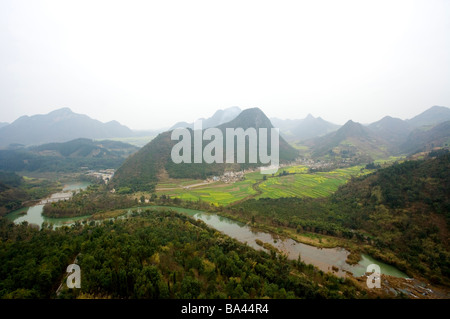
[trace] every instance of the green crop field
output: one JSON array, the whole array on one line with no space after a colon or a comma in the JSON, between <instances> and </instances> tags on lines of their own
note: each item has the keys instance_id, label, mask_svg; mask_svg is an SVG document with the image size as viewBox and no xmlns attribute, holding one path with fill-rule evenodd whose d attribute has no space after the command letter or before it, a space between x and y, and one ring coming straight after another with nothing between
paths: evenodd
<instances>
[{"instance_id":1,"label":"green crop field","mask_svg":"<svg viewBox=\"0 0 450 319\"><path fill-rule=\"evenodd\" d=\"M280 176L275 176L267 175L264 181L264 175L258 171L245 174L245 180L229 184L221 182L217 182L202 186L189 188L180 187L199 183L199 180L193 180L189 181L185 180L175 183L172 181L168 183L161 183L157 185L157 196L163 195L194 201L200 200L219 205L227 205L240 200L251 197L260 198L268 197L272 198L289 197L325 197L330 195L353 176L369 173L372 171L363 169L363 166L358 166L325 172L309 173L306 166L299 165L295 166L285 167L279 170L279 173L286 172L290 175ZM165 188L176 188L174 189L164 189ZM258 186L254 185L259 182Z\"/></svg>"},{"instance_id":2,"label":"green crop field","mask_svg":"<svg viewBox=\"0 0 450 319\"><path fill-rule=\"evenodd\" d=\"M159 196L163 195L180 198L184 200L190 200L195 201L199 200L220 205L226 205L243 199L247 197L254 196L258 194L253 185L259 181L262 181L264 175L263 175L258 171L245 174L245 180L236 182L231 184L227 184L222 182L216 182L206 185L197 187L187 188L179 187L180 185L187 186L204 182L199 180L193 180L189 181L185 180L175 183L173 180L165 183L159 183L157 186L157 195ZM177 187L176 189L164 190L164 188L174 188Z\"/></svg>"},{"instance_id":3,"label":"green crop field","mask_svg":"<svg viewBox=\"0 0 450 319\"><path fill-rule=\"evenodd\" d=\"M305 167L296 166L283 169L287 172L301 172L292 175L278 176L270 178L260 184L259 187L262 193L255 198L270 198L293 197L311 197L313 198L329 196L337 190L339 186L345 183L353 176L370 173L372 171L370 170L363 169L363 166L356 166L342 169L338 169L328 172L306 173Z\"/></svg>"},{"instance_id":4,"label":"green crop field","mask_svg":"<svg viewBox=\"0 0 450 319\"><path fill-rule=\"evenodd\" d=\"M199 200L221 205L226 205L245 198L252 195L256 195L257 193L253 188L254 181L250 180L245 180L230 184L219 182L204 186L189 189L183 188L159 191L157 193L159 197L164 194L173 197L177 197L186 200L191 200L195 201Z\"/></svg>"},{"instance_id":5,"label":"green crop field","mask_svg":"<svg viewBox=\"0 0 450 319\"><path fill-rule=\"evenodd\" d=\"M308 168L307 166L302 165L298 165L296 166L292 166L280 168L279 172L281 172L285 171L291 174L307 173L309 169Z\"/></svg>"}]
</instances>

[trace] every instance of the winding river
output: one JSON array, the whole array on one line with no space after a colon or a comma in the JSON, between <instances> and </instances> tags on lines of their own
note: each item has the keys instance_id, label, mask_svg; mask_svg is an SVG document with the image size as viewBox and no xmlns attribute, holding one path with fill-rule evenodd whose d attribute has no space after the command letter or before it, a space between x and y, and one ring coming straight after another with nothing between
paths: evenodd
<instances>
[{"instance_id":1,"label":"winding river","mask_svg":"<svg viewBox=\"0 0 450 319\"><path fill-rule=\"evenodd\" d=\"M408 278L408 276L393 266L384 263L362 253L362 258L358 264L354 265L350 265L345 262L350 252L343 248L319 248L301 243L295 241L289 238L281 238L266 232L256 231L249 226L237 221L211 213L175 207L154 206L160 209L169 208L188 215L198 220L201 220L211 227L220 231L229 236L258 250L266 250L256 243L257 240L270 244L279 250L287 254L289 259L297 260L300 254L301 260L307 264L312 264L325 272L332 271L333 265L339 269L333 273L340 277L346 277L346 272L350 272L356 277L364 275L368 265L373 264L380 266L381 273L402 278Z\"/></svg>"},{"instance_id":2,"label":"winding river","mask_svg":"<svg viewBox=\"0 0 450 319\"><path fill-rule=\"evenodd\" d=\"M30 224L34 224L41 227L44 222L51 223L56 227L65 225L69 225L78 220L86 219L86 216L75 217L67 218L49 218L42 215L45 203L50 202L67 199L71 197L74 192L87 188L90 184L89 182L70 182L72 183L65 184L62 191L57 193L52 194L50 197L42 199L37 205L29 207L22 208L10 213L5 217L15 222L13 223L19 224L25 221Z\"/></svg>"},{"instance_id":3,"label":"winding river","mask_svg":"<svg viewBox=\"0 0 450 319\"><path fill-rule=\"evenodd\" d=\"M204 222L209 226L258 250L264 250L266 249L257 244L257 240L270 244L279 250L287 254L289 259L297 260L299 256L304 263L308 264L312 264L325 272L329 271L340 277L345 277L349 271L356 277L364 275L368 265L373 264L380 266L381 273L402 278L406 278L409 276L392 266L379 261L367 255L362 254L362 258L358 264L354 265L347 264L346 259L350 252L343 248L319 248L301 243L295 241L289 238L280 238L269 233L255 230L249 226L237 221L211 213L177 207L157 206L149 206L141 208L171 209L187 215ZM59 200L71 195L73 191L86 188L90 183L72 183L66 185L61 193L57 193L48 198L43 200L37 205L31 207L18 210L6 216L18 224L24 221L41 226L43 222L51 223L56 227L64 225L72 225L75 221L89 218L89 216L84 216L72 218L49 218L42 216L44 203L49 200Z\"/></svg>"}]
</instances>

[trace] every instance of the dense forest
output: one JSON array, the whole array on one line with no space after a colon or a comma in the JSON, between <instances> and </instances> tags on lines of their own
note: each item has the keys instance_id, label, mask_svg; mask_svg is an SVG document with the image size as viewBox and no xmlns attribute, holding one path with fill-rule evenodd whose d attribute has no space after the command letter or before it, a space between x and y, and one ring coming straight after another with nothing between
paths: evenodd
<instances>
[{"instance_id":1,"label":"dense forest","mask_svg":"<svg viewBox=\"0 0 450 319\"><path fill-rule=\"evenodd\" d=\"M427 159L394 164L369 175L353 179L339 188L330 198L314 199L289 198L249 200L241 203L233 208L233 213L247 220L295 229L298 232L313 232L351 239L355 238L359 242L368 244L365 249L373 255L395 265L400 269L424 276L437 283L450 284L450 258L448 236L450 213L450 198L448 190L450 186L450 152L431 152Z\"/></svg>"},{"instance_id":2,"label":"dense forest","mask_svg":"<svg viewBox=\"0 0 450 319\"><path fill-rule=\"evenodd\" d=\"M364 298L367 294L349 279L341 279L306 265L302 261L288 261L286 257L275 252L256 251L208 227L204 223L170 211L146 211L126 219L105 221L99 224L92 222L84 225L78 224L53 230L45 226L39 230L24 225L15 225L5 219L0 219L0 298L208 298ZM63 290L56 296L57 287L65 280L65 268L75 260L82 270L81 289Z\"/></svg>"}]
</instances>

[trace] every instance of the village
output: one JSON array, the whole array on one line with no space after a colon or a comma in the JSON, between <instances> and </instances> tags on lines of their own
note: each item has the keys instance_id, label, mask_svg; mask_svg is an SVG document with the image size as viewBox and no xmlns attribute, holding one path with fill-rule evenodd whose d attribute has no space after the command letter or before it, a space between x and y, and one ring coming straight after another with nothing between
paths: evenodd
<instances>
[{"instance_id":1,"label":"village","mask_svg":"<svg viewBox=\"0 0 450 319\"><path fill-rule=\"evenodd\" d=\"M238 171L229 171L220 176L213 176L208 178L203 181L203 183L207 184L215 182L223 182L228 184L237 182L245 179L245 174L261 170L258 168L255 169L249 169ZM333 163L329 162L325 162L315 161L311 159L297 159L297 161L289 163L280 164L278 172L279 173L281 168L290 166L295 165L304 165L311 169L325 169L333 167Z\"/></svg>"},{"instance_id":2,"label":"village","mask_svg":"<svg viewBox=\"0 0 450 319\"><path fill-rule=\"evenodd\" d=\"M245 179L245 174L250 172L253 170L242 170L244 171L239 171L235 172L231 171L227 172L220 176L213 176L204 180L204 183L211 183L220 181L226 183L234 183L238 181L241 181Z\"/></svg>"},{"instance_id":3,"label":"village","mask_svg":"<svg viewBox=\"0 0 450 319\"><path fill-rule=\"evenodd\" d=\"M88 176L92 176L97 178L103 180L106 185L112 178L115 172L115 170L113 169L104 169L102 170L97 171L93 170L89 170L87 173Z\"/></svg>"}]
</instances>

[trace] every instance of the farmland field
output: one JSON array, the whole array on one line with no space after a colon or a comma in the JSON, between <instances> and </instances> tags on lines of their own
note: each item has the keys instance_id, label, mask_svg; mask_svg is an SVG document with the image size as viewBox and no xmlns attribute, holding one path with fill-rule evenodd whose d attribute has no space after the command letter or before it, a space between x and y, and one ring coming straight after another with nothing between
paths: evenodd
<instances>
[{"instance_id":1,"label":"farmland field","mask_svg":"<svg viewBox=\"0 0 450 319\"><path fill-rule=\"evenodd\" d=\"M328 172L306 173L305 167L294 166L296 167L285 168L284 171L292 173L288 175L272 177L263 182L258 186L262 193L255 198L270 198L293 197L309 197L313 198L329 196L337 190L339 186L345 183L353 176L370 173L371 171L363 168L363 166L356 166L348 168L338 169Z\"/></svg>"},{"instance_id":2,"label":"farmland field","mask_svg":"<svg viewBox=\"0 0 450 319\"><path fill-rule=\"evenodd\" d=\"M226 205L245 198L249 196L256 195L257 193L252 186L255 183L251 180L244 180L232 184L228 184L221 182L212 183L205 186L193 188L181 188L169 190L157 191L158 197L164 194L172 197L177 197L182 199L195 201L200 200L221 205Z\"/></svg>"},{"instance_id":3,"label":"farmland field","mask_svg":"<svg viewBox=\"0 0 450 319\"><path fill-rule=\"evenodd\" d=\"M258 171L245 174L245 180L229 184L222 182L216 182L205 185L190 188L185 186L201 183L203 181L197 180L189 181L185 180L175 183L173 181L158 184L157 189L158 196L164 195L194 201L200 200L218 205L227 205L248 198L262 198L267 197L271 198L290 197L310 197L314 198L330 196L340 186L350 179L350 177L368 173L372 171L363 169L363 166L358 166L325 172L308 173L308 169L306 166L298 165L283 168L279 170L279 173L285 172L290 174L282 176L268 176L263 180L264 176Z\"/></svg>"},{"instance_id":4,"label":"farmland field","mask_svg":"<svg viewBox=\"0 0 450 319\"><path fill-rule=\"evenodd\" d=\"M203 182L203 180L185 179L170 179L170 180L160 183L158 183L158 187L159 189L172 188L183 187L187 187L191 185L198 184Z\"/></svg>"}]
</instances>

